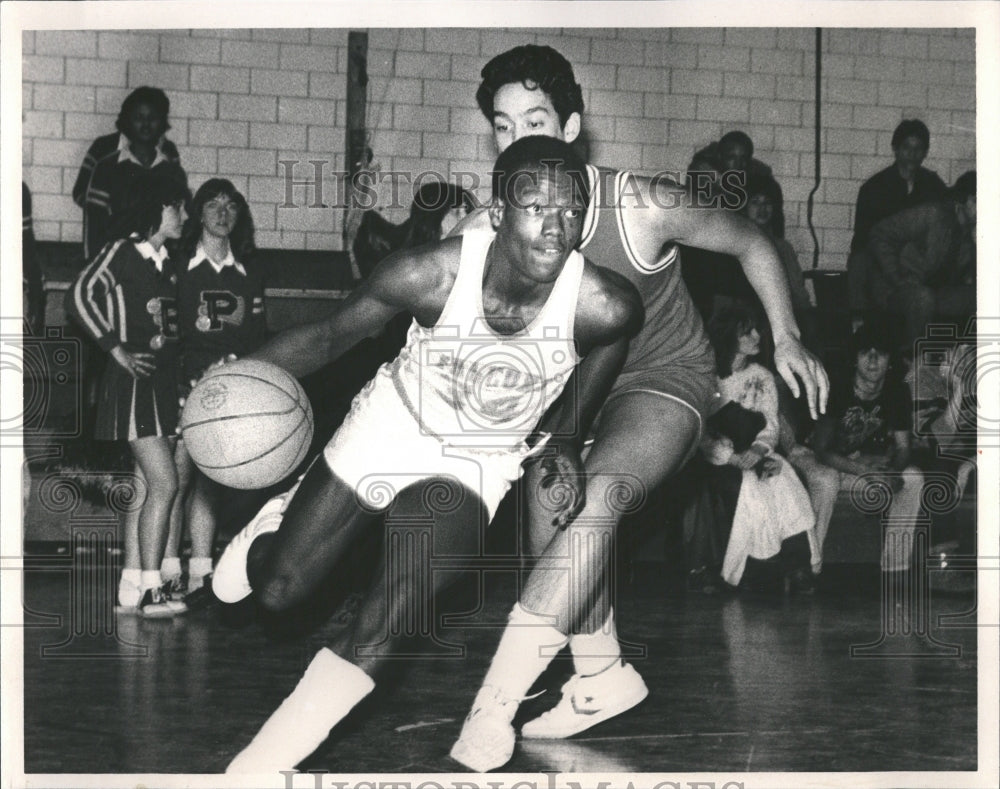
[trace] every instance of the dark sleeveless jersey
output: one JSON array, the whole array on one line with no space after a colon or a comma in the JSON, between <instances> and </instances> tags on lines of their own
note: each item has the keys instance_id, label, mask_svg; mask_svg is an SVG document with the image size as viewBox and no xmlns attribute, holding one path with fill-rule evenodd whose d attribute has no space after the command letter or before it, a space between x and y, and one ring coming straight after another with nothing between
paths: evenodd
<instances>
[{"instance_id":1,"label":"dark sleeveless jersey","mask_svg":"<svg viewBox=\"0 0 1000 789\"><path fill-rule=\"evenodd\" d=\"M640 292L645 310L644 327L631 341L626 361L609 397L629 391L653 391L680 398L703 414L714 391L714 358L702 323L682 279L678 245L671 243L665 245L658 260L642 260L625 233L621 205L621 194L634 192L636 187L631 173L588 166L592 190L579 249L594 264L608 268L628 278Z\"/></svg>"}]
</instances>

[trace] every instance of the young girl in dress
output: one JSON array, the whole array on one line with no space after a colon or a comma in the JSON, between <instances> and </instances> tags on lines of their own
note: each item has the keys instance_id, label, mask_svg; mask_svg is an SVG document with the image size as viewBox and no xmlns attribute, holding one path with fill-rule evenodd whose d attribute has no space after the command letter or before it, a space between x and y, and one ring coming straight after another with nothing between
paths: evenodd
<instances>
[{"instance_id":1,"label":"young girl in dress","mask_svg":"<svg viewBox=\"0 0 1000 789\"><path fill-rule=\"evenodd\" d=\"M710 465L729 469L730 473L709 473L705 484L712 485L730 477L737 496L722 497L731 502L713 519L697 518L698 528L715 530L715 535L689 534L689 543L701 547L703 555L698 558L701 565L719 569L723 581L732 586L740 585L749 558L760 560L776 559L791 582L804 592L812 588L812 579L808 569L817 550L813 530L815 518L809 496L791 466L778 452L780 425L778 392L774 374L757 360L761 350L761 338L752 311L738 304L720 311L707 326L715 352L721 404L733 402L764 417L764 426L757 434L749 448L741 452L734 451L732 441L722 437L705 439L701 452ZM705 545L717 547L706 552Z\"/></svg>"}]
</instances>

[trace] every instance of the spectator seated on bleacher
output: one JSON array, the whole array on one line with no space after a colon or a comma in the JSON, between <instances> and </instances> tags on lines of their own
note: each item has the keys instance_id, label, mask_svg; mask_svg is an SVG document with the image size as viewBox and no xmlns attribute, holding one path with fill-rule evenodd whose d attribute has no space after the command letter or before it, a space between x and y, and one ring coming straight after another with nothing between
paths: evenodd
<instances>
[{"instance_id":1,"label":"spectator seated on bleacher","mask_svg":"<svg viewBox=\"0 0 1000 789\"><path fill-rule=\"evenodd\" d=\"M715 351L723 406L709 419L701 450L704 474L697 484L701 487L684 516L685 547L693 584L711 589L718 574L729 587L766 585L775 576L774 569L801 591L812 590L812 577L808 569L816 552L812 532L815 518L807 492L789 463L777 453L780 429L777 388L774 373L755 361L760 351L760 336L750 311L742 306L719 311L708 327Z\"/></svg>"},{"instance_id":2,"label":"spectator seated on bleacher","mask_svg":"<svg viewBox=\"0 0 1000 789\"><path fill-rule=\"evenodd\" d=\"M858 329L852 338L853 374L849 376L833 376L826 414L820 417L813 439L814 458L804 456L797 458L796 464L808 479L817 518L816 530L820 548L824 543L839 491L851 490L858 478L863 476L869 484L883 484L891 496L888 515L892 525L887 528L881 559L882 570L901 571L909 569L913 546L909 539L919 513L923 474L911 461L912 405L906 385L889 363L895 349L887 328L869 324Z\"/></svg>"},{"instance_id":3,"label":"spectator seated on bleacher","mask_svg":"<svg viewBox=\"0 0 1000 789\"><path fill-rule=\"evenodd\" d=\"M912 351L912 342L925 335L927 325L936 318L963 322L976 312L976 254L975 237L976 215L976 172L969 171L958 178L946 201L929 203L902 211L877 223L869 233L868 252L871 263L867 284L869 308L894 315L901 319L905 328L904 347Z\"/></svg>"}]
</instances>

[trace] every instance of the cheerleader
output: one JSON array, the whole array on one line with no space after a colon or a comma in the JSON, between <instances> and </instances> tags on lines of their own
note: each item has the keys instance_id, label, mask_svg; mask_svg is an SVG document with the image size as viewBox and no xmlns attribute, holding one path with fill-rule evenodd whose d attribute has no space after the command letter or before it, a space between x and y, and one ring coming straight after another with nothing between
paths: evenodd
<instances>
[{"instance_id":1,"label":"cheerleader","mask_svg":"<svg viewBox=\"0 0 1000 789\"><path fill-rule=\"evenodd\" d=\"M182 236L178 293L178 309L183 381L197 380L209 365L230 354L242 356L256 349L266 337L262 271L251 262L255 251L253 220L246 200L229 180L214 178L207 181L198 189ZM210 586L200 593L212 569L211 551L216 527L216 514L220 487L195 469L181 439L177 455L181 484L180 495L192 543L186 602L189 607L211 600ZM167 549L168 561L178 561L181 528L172 527Z\"/></svg>"},{"instance_id":2,"label":"cheerleader","mask_svg":"<svg viewBox=\"0 0 1000 789\"><path fill-rule=\"evenodd\" d=\"M177 492L178 480L174 459L174 434L178 419L177 277L165 246L166 240L180 238L185 218L186 188L174 180L154 174L136 178L130 189L126 209L118 218L116 241L108 243L78 277L66 298L67 311L114 361L106 366L99 387L95 432L98 440L127 440L147 488L138 519L138 549L140 566L138 611L145 617L170 617L184 610L184 604L164 590L160 570L167 537L170 510Z\"/></svg>"}]
</instances>

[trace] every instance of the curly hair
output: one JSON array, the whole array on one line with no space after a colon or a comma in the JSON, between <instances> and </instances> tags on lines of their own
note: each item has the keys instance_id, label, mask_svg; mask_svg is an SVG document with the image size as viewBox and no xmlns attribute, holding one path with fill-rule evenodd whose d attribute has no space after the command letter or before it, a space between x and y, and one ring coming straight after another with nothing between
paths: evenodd
<instances>
[{"instance_id":1,"label":"curly hair","mask_svg":"<svg viewBox=\"0 0 1000 789\"><path fill-rule=\"evenodd\" d=\"M170 125L168 121L170 102L165 92L158 88L147 86L142 86L131 92L123 101L116 123L117 130L128 137L128 117L138 105L147 104L161 115L164 123L164 132L170 129Z\"/></svg>"},{"instance_id":2,"label":"curly hair","mask_svg":"<svg viewBox=\"0 0 1000 789\"><path fill-rule=\"evenodd\" d=\"M733 373L732 366L739 344L739 339L753 329L758 328L756 319L752 310L741 302L736 302L713 315L706 327L710 342L715 352L716 364L716 372L719 379L727 378Z\"/></svg>"},{"instance_id":3,"label":"curly hair","mask_svg":"<svg viewBox=\"0 0 1000 789\"><path fill-rule=\"evenodd\" d=\"M492 174L492 197L512 204L515 200L514 189L520 173L538 169L556 167L566 172L572 180L576 194L585 205L588 201L590 191L585 162L570 144L556 138L543 135L532 135L515 140L496 160Z\"/></svg>"},{"instance_id":4,"label":"curly hair","mask_svg":"<svg viewBox=\"0 0 1000 789\"><path fill-rule=\"evenodd\" d=\"M482 81L476 93L476 100L484 116L492 122L494 113L494 96L504 85L519 83L529 90L541 89L549 98L563 126L573 113L583 113L584 103L580 84L576 82L571 64L559 52L548 46L522 45L496 56L485 65L481 72Z\"/></svg>"},{"instance_id":5,"label":"curly hair","mask_svg":"<svg viewBox=\"0 0 1000 789\"><path fill-rule=\"evenodd\" d=\"M220 178L211 178L201 185L194 196L184 228L180 244L181 252L186 260L194 256L202 233L202 214L206 203L218 197L226 197L237 205L239 210L236 222L229 236L230 247L235 258L244 263L256 251L254 222L247 202L244 197L229 180Z\"/></svg>"}]
</instances>

